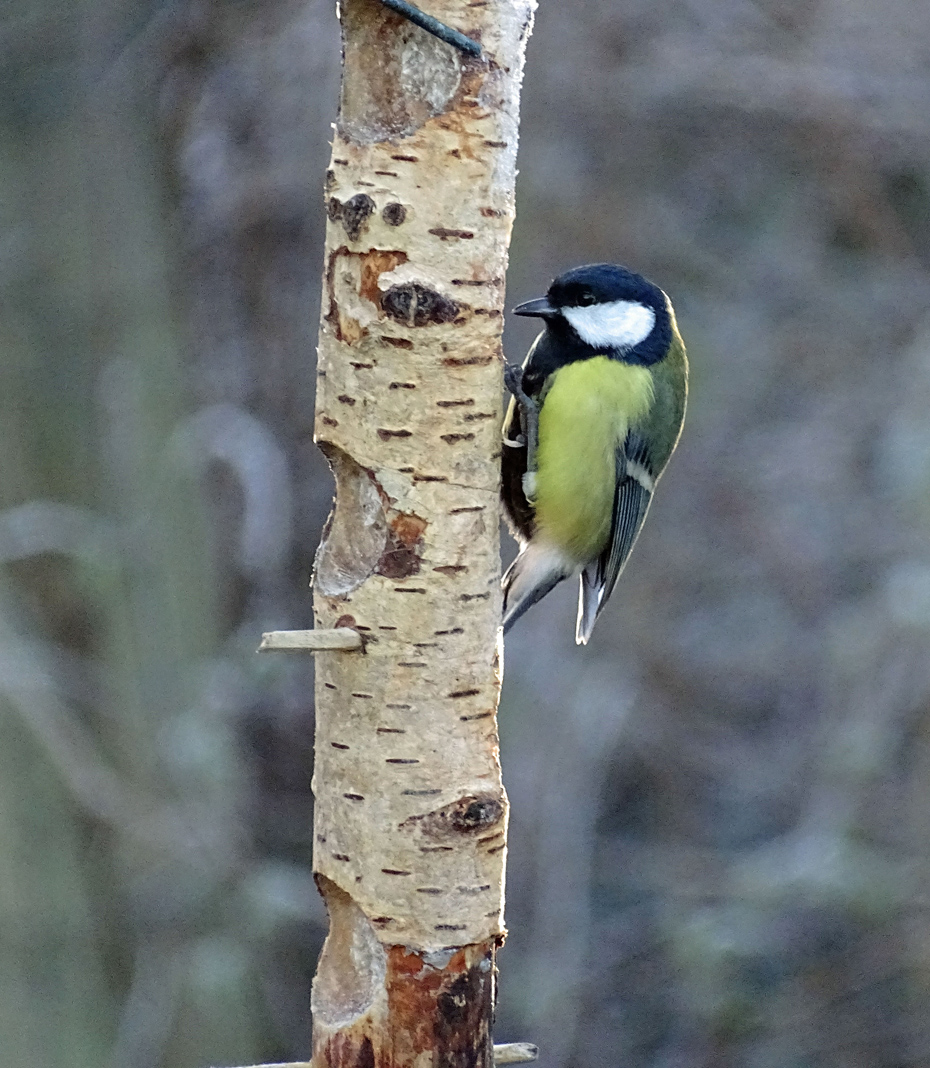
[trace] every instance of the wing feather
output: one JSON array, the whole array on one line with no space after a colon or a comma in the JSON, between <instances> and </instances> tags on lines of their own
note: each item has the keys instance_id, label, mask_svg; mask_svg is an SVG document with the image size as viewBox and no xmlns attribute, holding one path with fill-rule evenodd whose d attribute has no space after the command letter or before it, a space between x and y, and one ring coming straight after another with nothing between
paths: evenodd
<instances>
[{"instance_id":1,"label":"wing feather","mask_svg":"<svg viewBox=\"0 0 930 1068\"><path fill-rule=\"evenodd\" d=\"M616 454L617 476L610 537L606 546L598 559L585 567L582 571L576 637L577 644L587 644L597 618L610 596L631 552L646 517L651 500L655 477L650 460L646 441L632 432Z\"/></svg>"}]
</instances>

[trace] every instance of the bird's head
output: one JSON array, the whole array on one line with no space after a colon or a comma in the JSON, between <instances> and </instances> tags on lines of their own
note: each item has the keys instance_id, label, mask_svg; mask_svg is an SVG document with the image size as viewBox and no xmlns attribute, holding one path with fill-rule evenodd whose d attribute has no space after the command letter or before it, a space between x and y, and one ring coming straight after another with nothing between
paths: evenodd
<instances>
[{"instance_id":1,"label":"bird's head","mask_svg":"<svg viewBox=\"0 0 930 1068\"><path fill-rule=\"evenodd\" d=\"M672 340L670 303L663 291L640 275L614 264L594 264L575 268L561 275L553 281L545 297L526 302L513 309L515 315L543 317L549 331L562 342L627 362L648 365L661 360L667 353Z\"/></svg>"}]
</instances>

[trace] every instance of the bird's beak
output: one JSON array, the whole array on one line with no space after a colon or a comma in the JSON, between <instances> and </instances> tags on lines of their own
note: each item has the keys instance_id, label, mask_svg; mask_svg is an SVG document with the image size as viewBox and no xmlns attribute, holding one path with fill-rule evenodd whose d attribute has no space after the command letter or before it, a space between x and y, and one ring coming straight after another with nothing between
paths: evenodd
<instances>
[{"instance_id":1,"label":"bird's beak","mask_svg":"<svg viewBox=\"0 0 930 1068\"><path fill-rule=\"evenodd\" d=\"M546 318L553 317L559 314L558 310L550 304L547 297L543 297L523 303L513 309L513 314L523 316L539 317Z\"/></svg>"}]
</instances>

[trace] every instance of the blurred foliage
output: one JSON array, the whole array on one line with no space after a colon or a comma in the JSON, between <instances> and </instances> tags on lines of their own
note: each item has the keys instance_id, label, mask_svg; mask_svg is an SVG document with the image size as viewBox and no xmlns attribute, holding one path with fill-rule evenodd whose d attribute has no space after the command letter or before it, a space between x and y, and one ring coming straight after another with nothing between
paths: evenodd
<instances>
[{"instance_id":1,"label":"blurred foliage","mask_svg":"<svg viewBox=\"0 0 930 1068\"><path fill-rule=\"evenodd\" d=\"M930 830L930 275L930 7L903 0L870 5L822 0L579 1L541 6L527 70L511 301L539 295L553 275L575 263L609 258L645 271L672 294L693 361L693 392L686 431L629 569L587 650L572 644L574 589L558 590L509 637L502 725L505 772L513 808L498 1038L539 1041L543 1068L900 1067L930 1058L930 941L925 898ZM15 0L5 8L0 53L0 1066L184 1068L295 1058L308 1052L308 988L325 921L310 880L311 667L252 654L261 630L307 624L309 563L331 497L330 477L312 445L312 378L322 242L321 186L338 79L338 32L329 2ZM523 322L507 328L510 359L519 358L532 337Z\"/></svg>"},{"instance_id":2,"label":"blurred foliage","mask_svg":"<svg viewBox=\"0 0 930 1068\"><path fill-rule=\"evenodd\" d=\"M333 15L292 4L252 11L243 4L161 7L107 2L25 7L6 23L3 48L3 200L0 426L0 762L0 851L0 1063L134 1066L233 1064L290 1057L307 1044L307 987L325 923L309 874L312 711L308 665L258 660L253 653L262 628L305 625L311 609L306 584L311 553L331 487L310 443L312 354L321 226L311 191L319 183L339 59Z\"/></svg>"}]
</instances>

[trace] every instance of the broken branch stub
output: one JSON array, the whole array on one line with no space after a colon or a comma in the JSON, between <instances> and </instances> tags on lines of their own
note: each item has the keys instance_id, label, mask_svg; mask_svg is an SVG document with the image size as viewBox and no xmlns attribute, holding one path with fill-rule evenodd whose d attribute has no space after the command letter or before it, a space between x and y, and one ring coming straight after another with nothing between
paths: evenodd
<instances>
[{"instance_id":1,"label":"broken branch stub","mask_svg":"<svg viewBox=\"0 0 930 1068\"><path fill-rule=\"evenodd\" d=\"M263 633L258 652L278 651L307 653L312 652L351 651L361 650L364 644L360 634L350 628L341 628L325 630L274 631Z\"/></svg>"},{"instance_id":2,"label":"broken branch stub","mask_svg":"<svg viewBox=\"0 0 930 1068\"><path fill-rule=\"evenodd\" d=\"M429 12L482 42L483 58L467 57L373 0L346 0L342 6L344 65L341 106L326 189L328 222L319 354L316 434L337 479L336 503L317 556L314 575L316 627L355 629L363 638L364 654L317 658L314 870L330 911L331 930L313 989L315 1065L412 1065L424 1051L455 1051L463 1064L490 1065L495 948L503 937L503 882L508 802L501 783L495 715L500 687L498 497L501 408L501 326L507 253L513 216L519 82L534 5L531 0L473 6L436 0Z\"/></svg>"}]
</instances>

